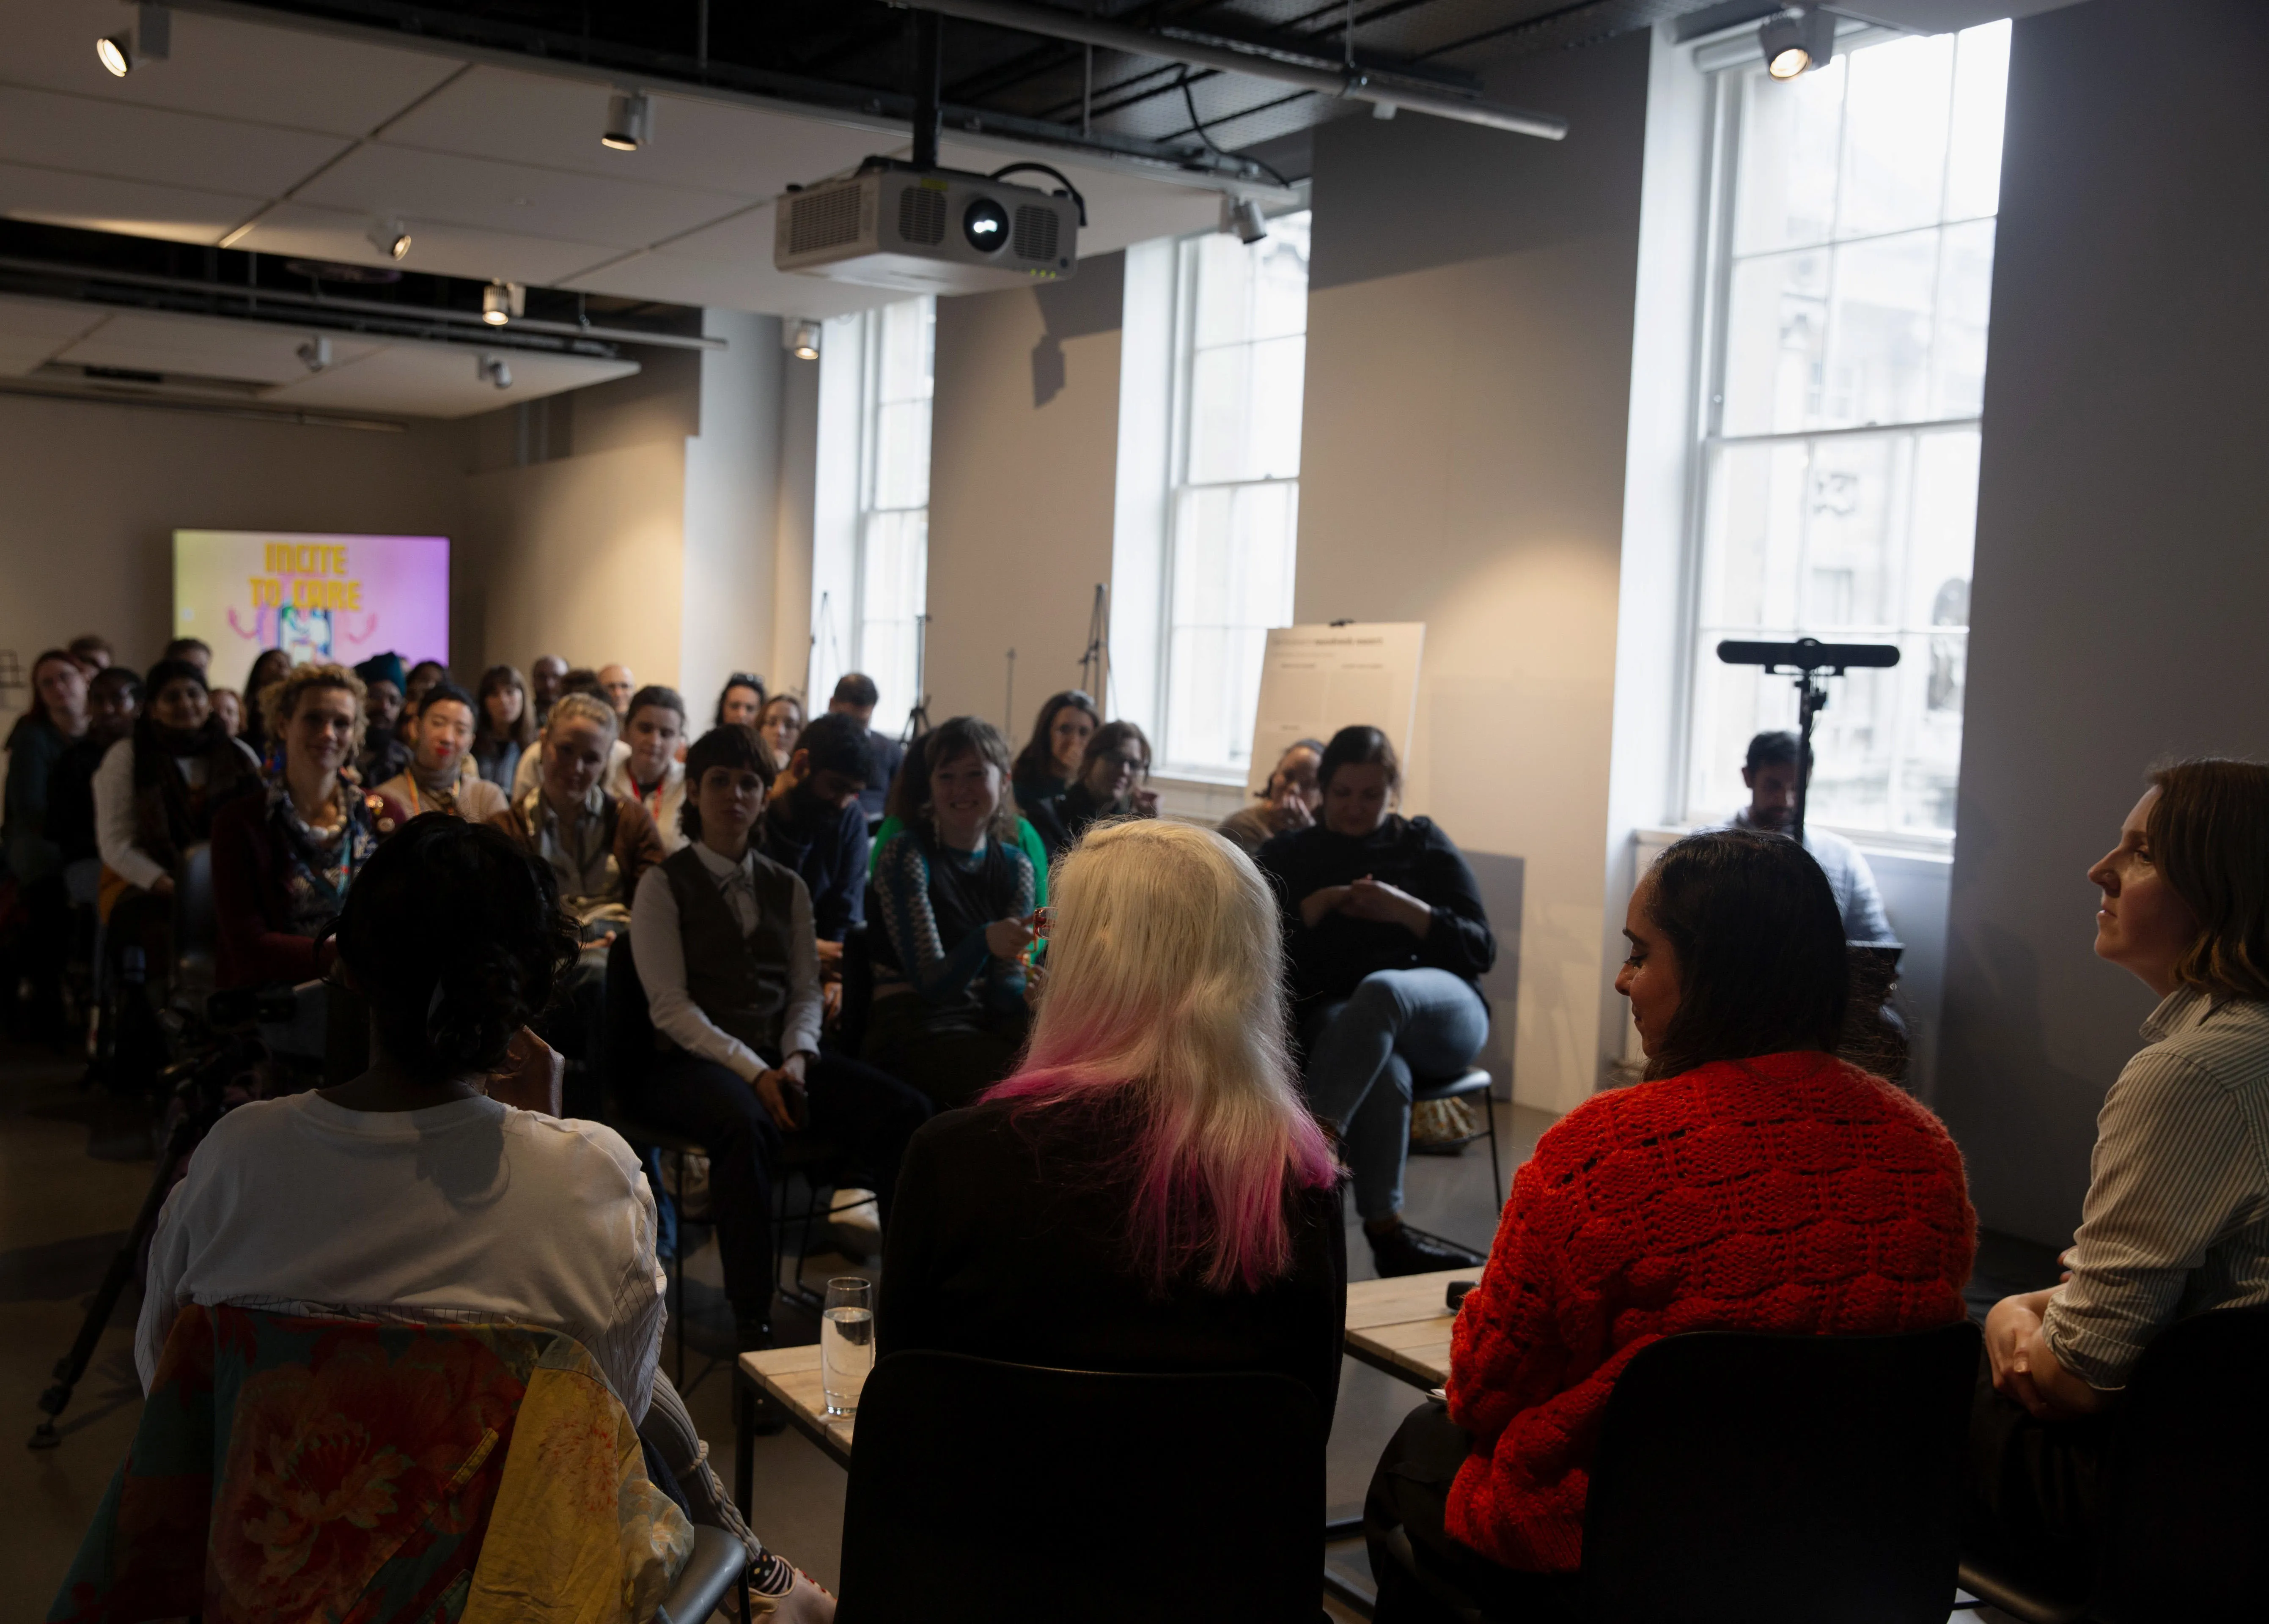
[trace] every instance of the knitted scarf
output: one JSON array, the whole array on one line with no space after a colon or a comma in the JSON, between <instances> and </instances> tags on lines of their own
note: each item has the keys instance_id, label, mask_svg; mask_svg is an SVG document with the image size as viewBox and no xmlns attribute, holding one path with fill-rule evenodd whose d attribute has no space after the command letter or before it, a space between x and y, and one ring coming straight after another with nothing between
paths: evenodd
<instances>
[{"instance_id":1,"label":"knitted scarf","mask_svg":"<svg viewBox=\"0 0 2269 1624\"><path fill-rule=\"evenodd\" d=\"M211 716L198 728L185 730L165 726L146 712L134 723L133 783L137 845L159 865L171 868L179 862L182 849L209 837L212 813L227 800L257 784L256 772L240 747L227 735L218 717ZM176 757L202 757L208 765L204 786L193 789L177 763Z\"/></svg>"}]
</instances>

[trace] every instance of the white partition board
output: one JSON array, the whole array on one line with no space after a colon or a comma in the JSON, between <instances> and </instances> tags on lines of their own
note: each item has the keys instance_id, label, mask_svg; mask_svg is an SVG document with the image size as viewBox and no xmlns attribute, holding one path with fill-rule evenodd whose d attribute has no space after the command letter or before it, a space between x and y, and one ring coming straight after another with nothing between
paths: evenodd
<instances>
[{"instance_id":1,"label":"white partition board","mask_svg":"<svg viewBox=\"0 0 2269 1624\"><path fill-rule=\"evenodd\" d=\"M1425 628L1424 623L1351 623L1275 627L1268 633L1248 775L1248 789L1259 794L1282 751L1303 736L1327 741L1341 727L1365 723L1383 729L1401 758L1408 759Z\"/></svg>"}]
</instances>

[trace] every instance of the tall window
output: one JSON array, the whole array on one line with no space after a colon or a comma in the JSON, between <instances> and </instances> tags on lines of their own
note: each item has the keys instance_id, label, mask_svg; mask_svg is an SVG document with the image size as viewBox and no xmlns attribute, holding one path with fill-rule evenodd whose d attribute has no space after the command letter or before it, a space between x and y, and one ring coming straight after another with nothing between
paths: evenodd
<instances>
[{"instance_id":1,"label":"tall window","mask_svg":"<svg viewBox=\"0 0 2269 1624\"><path fill-rule=\"evenodd\" d=\"M818 499L815 516L813 700L818 703L845 670L861 669L874 679L879 692L875 725L891 733L917 702L919 628L925 608L935 301L925 296L829 321L823 337Z\"/></svg>"},{"instance_id":2,"label":"tall window","mask_svg":"<svg viewBox=\"0 0 2269 1624\"><path fill-rule=\"evenodd\" d=\"M1718 75L1711 384L1703 447L1687 815L1719 817L1747 800L1739 769L1752 733L1795 724L1792 683L1715 660L1721 637L1896 642L1903 663L1838 679L1818 725L1811 814L1824 824L1936 837L1952 833L1960 749L1988 314L2009 38L2006 21L1949 34L1867 46L1785 84L1753 67Z\"/></svg>"},{"instance_id":3,"label":"tall window","mask_svg":"<svg viewBox=\"0 0 2269 1624\"><path fill-rule=\"evenodd\" d=\"M1267 629L1290 624L1292 611L1311 218L1304 212L1274 219L1268 238L1249 247L1232 235L1208 233L1177 244L1173 294L1174 365L1160 622L1159 758L1163 771L1214 777L1242 775L1247 764Z\"/></svg>"}]
</instances>

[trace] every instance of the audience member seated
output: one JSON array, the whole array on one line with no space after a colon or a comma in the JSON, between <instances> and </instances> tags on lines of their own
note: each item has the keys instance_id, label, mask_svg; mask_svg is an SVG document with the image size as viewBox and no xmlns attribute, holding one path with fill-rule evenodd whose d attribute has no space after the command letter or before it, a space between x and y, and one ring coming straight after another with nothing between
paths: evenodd
<instances>
[{"instance_id":1,"label":"audience member seated","mask_svg":"<svg viewBox=\"0 0 2269 1624\"><path fill-rule=\"evenodd\" d=\"M563 659L556 655L539 655L531 664L528 673L528 693L536 728L540 731L548 722L551 709L565 690L565 684L569 668Z\"/></svg>"},{"instance_id":2,"label":"audience member seated","mask_svg":"<svg viewBox=\"0 0 2269 1624\"><path fill-rule=\"evenodd\" d=\"M2085 1590L2099 1529L2108 1434L2099 1413L2113 1408L2148 1344L2178 1318L2269 1301L2269 765L2203 758L2155 770L2112 850L2088 872L2103 893L2094 951L2138 978L2162 1000L2140 1030L2147 1044L2124 1067L2101 1107L2089 1185L2061 1285L2000 1301L1985 1321L1992 1393L1981 1389L1973 1419L1971 1480L1964 1544L1973 1554Z\"/></svg>"},{"instance_id":3,"label":"audience member seated","mask_svg":"<svg viewBox=\"0 0 2269 1624\"><path fill-rule=\"evenodd\" d=\"M1034 816L1036 808L1053 803L1068 790L1080 773L1088 741L1102 722L1093 698L1079 689L1051 695L1039 710L1030 741L1015 761L1011 786L1018 807L1026 817Z\"/></svg>"},{"instance_id":4,"label":"audience member seated","mask_svg":"<svg viewBox=\"0 0 2269 1624\"><path fill-rule=\"evenodd\" d=\"M409 731L414 754L404 772L377 786L379 793L406 808L411 817L436 810L477 822L492 822L507 809L506 793L480 776L471 753L476 727L473 696L445 681L428 687L419 698L414 727Z\"/></svg>"},{"instance_id":5,"label":"audience member seated","mask_svg":"<svg viewBox=\"0 0 2269 1624\"><path fill-rule=\"evenodd\" d=\"M159 1217L134 1351L146 1391L174 1317L188 1303L368 1320L542 1325L572 1336L588 1351L702 1521L735 1530L762 1555L706 1463L682 1402L656 1367L664 1322L664 1277L655 1260L655 1206L635 1155L609 1127L519 1111L485 1096L483 1084L577 950L573 920L561 912L549 872L494 830L432 814L410 823L371 857L337 920L337 953L344 977L372 1008L370 1069L338 1087L239 1106L224 1117L196 1151ZM764 1555L757 1585L784 1595L796 1580L786 1564ZM788 1617L828 1618L832 1605L805 1586Z\"/></svg>"},{"instance_id":6,"label":"audience member seated","mask_svg":"<svg viewBox=\"0 0 2269 1624\"><path fill-rule=\"evenodd\" d=\"M610 774L628 757L630 747L622 735L622 715L610 701L595 671L583 667L567 670L563 679L562 695L580 694L597 699L617 716L617 737L610 751L608 770ZM508 797L515 803L523 800L539 785L543 772L543 739L541 730L532 748L523 752L514 776Z\"/></svg>"},{"instance_id":7,"label":"audience member seated","mask_svg":"<svg viewBox=\"0 0 2269 1624\"><path fill-rule=\"evenodd\" d=\"M875 970L875 996L865 1041L865 1056L923 1090L942 1109L963 1104L1008 1074L1026 1035L1024 953L1036 936L1037 868L1016 839L1016 811L1007 789L1010 756L1001 734L979 718L951 718L926 737L920 779L903 772L893 788L893 810L904 823L875 860L868 941Z\"/></svg>"},{"instance_id":8,"label":"audience member seated","mask_svg":"<svg viewBox=\"0 0 2269 1624\"><path fill-rule=\"evenodd\" d=\"M688 777L680 757L684 751L687 720L684 701L675 689L650 684L638 690L630 703L625 737L629 753L611 763L605 785L610 794L637 801L653 818L667 852L678 850L687 843L680 829L680 810L688 799Z\"/></svg>"},{"instance_id":9,"label":"audience member seated","mask_svg":"<svg viewBox=\"0 0 2269 1624\"><path fill-rule=\"evenodd\" d=\"M720 692L713 724L717 727L734 726L757 727L768 695L761 677L748 673L735 673L727 679Z\"/></svg>"},{"instance_id":10,"label":"audience member seated","mask_svg":"<svg viewBox=\"0 0 2269 1624\"><path fill-rule=\"evenodd\" d=\"M768 697L760 711L757 731L772 755L776 771L784 768L806 721L801 701L792 694L782 693Z\"/></svg>"},{"instance_id":11,"label":"audience member seated","mask_svg":"<svg viewBox=\"0 0 2269 1624\"><path fill-rule=\"evenodd\" d=\"M34 1010L44 1022L59 1018L63 946L68 938L69 897L63 876L64 856L50 823L55 774L65 756L89 732L88 680L67 649L52 649L41 653L33 663L31 680L34 704L10 733L0 845L4 845L6 873L13 878L28 918L18 937L23 949L5 991L12 1010L18 979L30 977Z\"/></svg>"},{"instance_id":12,"label":"audience member seated","mask_svg":"<svg viewBox=\"0 0 2269 1624\"><path fill-rule=\"evenodd\" d=\"M425 693L436 684L448 683L452 680L445 663L429 658L418 661L409 668L403 692L405 712L413 718L419 713L420 704Z\"/></svg>"},{"instance_id":13,"label":"audience member seated","mask_svg":"<svg viewBox=\"0 0 2269 1624\"><path fill-rule=\"evenodd\" d=\"M898 1170L908 1138L928 1115L928 1104L914 1089L869 1066L820 1052L821 985L811 903L802 880L752 847L751 832L764 812L771 764L751 730L729 726L709 732L690 751L685 770L695 786L681 814L691 843L647 872L638 886L632 926L634 957L661 1051L637 1076L618 1080L625 1106L643 1118L699 1141L709 1154L712 1200L725 1278L742 1349L770 1347L772 1282L772 1174L782 1136L807 1129L842 1148L854 1170L835 1200L839 1232L864 1207L868 1224L887 1222ZM865 1225L852 1244L872 1254L878 1236Z\"/></svg>"},{"instance_id":14,"label":"audience member seated","mask_svg":"<svg viewBox=\"0 0 2269 1624\"><path fill-rule=\"evenodd\" d=\"M1319 740L1302 739L1285 750L1272 771L1259 805L1242 808L1222 821L1217 831L1249 853L1257 852L1269 838L1312 826L1322 799L1318 777L1325 746Z\"/></svg>"},{"instance_id":15,"label":"audience member seated","mask_svg":"<svg viewBox=\"0 0 2269 1624\"><path fill-rule=\"evenodd\" d=\"M225 988L311 981L324 973L333 960L333 944L323 940L352 884L384 838L409 817L390 788L357 789L341 777L360 727L361 683L341 665L300 664L267 690L270 735L279 742L283 765L260 793L240 796L213 817L212 862L218 935L218 985Z\"/></svg>"},{"instance_id":16,"label":"audience member seated","mask_svg":"<svg viewBox=\"0 0 2269 1624\"><path fill-rule=\"evenodd\" d=\"M189 846L210 839L214 815L233 797L259 789L257 764L243 744L224 734L211 712L203 670L188 661L167 661L152 667L146 684L147 705L130 734L107 751L93 781L98 845L105 867L103 904L114 938L142 941L152 924L161 934L174 889L174 870ZM137 917L132 926L120 913L127 908Z\"/></svg>"},{"instance_id":17,"label":"audience member seated","mask_svg":"<svg viewBox=\"0 0 2269 1624\"><path fill-rule=\"evenodd\" d=\"M1098 830L1064 862L1052 912L1047 969L1024 1068L974 1105L933 1118L909 1147L887 1242L877 1329L881 1355L926 1347L1051 1367L1138 1371L1273 1370L1309 1385L1328 1428L1339 1381L1347 1259L1336 1171L1321 1133L1302 1105L1284 1042L1282 949L1270 891L1248 859L1207 830L1146 822Z\"/></svg>"},{"instance_id":18,"label":"audience member seated","mask_svg":"<svg viewBox=\"0 0 2269 1624\"><path fill-rule=\"evenodd\" d=\"M639 687L631 668L617 661L602 666L596 673L597 683L602 695L615 711L619 720L626 723L631 702Z\"/></svg>"},{"instance_id":19,"label":"audience member seated","mask_svg":"<svg viewBox=\"0 0 2269 1624\"><path fill-rule=\"evenodd\" d=\"M629 925L632 899L646 870L665 855L661 836L643 805L607 792L602 780L616 741L616 714L602 698L571 691L556 704L543 739L543 770L537 785L491 819L543 860L554 875L562 904L577 922L584 946L579 958L565 973L551 1006L531 1024L535 1031L571 1062L567 1080L569 1114L596 1117L600 1104L591 1063L596 1060L604 1003L606 955L616 934Z\"/></svg>"},{"instance_id":20,"label":"audience member seated","mask_svg":"<svg viewBox=\"0 0 2269 1624\"><path fill-rule=\"evenodd\" d=\"M91 906L94 901L100 865L92 790L93 778L109 748L129 734L143 703L144 690L138 673L113 664L100 668L89 684L87 697L88 730L58 758L50 778L46 828L59 852L66 887L74 907Z\"/></svg>"},{"instance_id":21,"label":"audience member seated","mask_svg":"<svg viewBox=\"0 0 2269 1624\"><path fill-rule=\"evenodd\" d=\"M246 713L243 696L235 690L224 687L211 690L211 700L214 714L226 735L232 738L240 738L245 731ZM256 760L259 753L255 749L254 753Z\"/></svg>"},{"instance_id":22,"label":"audience member seated","mask_svg":"<svg viewBox=\"0 0 2269 1624\"><path fill-rule=\"evenodd\" d=\"M1646 1081L1594 1096L1548 1130L1519 1171L1485 1271L1455 1320L1446 1400L1421 1406L1392 1440L1373 1478L1366 1521L1373 1537L1400 1523L1421 1564L1461 1585L1489 1616L1531 1616L1570 1598L1580 1564L1588 1465L1616 1376L1637 1350L1664 1336L1712 1329L1847 1337L1921 1331L1960 1321L1977 1233L1959 1150L1934 1116L1896 1088L1834 1058L1847 991L1843 930L1832 890L1815 862L1786 840L1741 830L1689 836L1659 857L1629 904L1629 956L1618 978L1646 1054Z\"/></svg>"},{"instance_id":23,"label":"audience member seated","mask_svg":"<svg viewBox=\"0 0 2269 1624\"><path fill-rule=\"evenodd\" d=\"M1848 942L1894 946L1896 942L1867 862L1850 841L1807 819L1802 843L1822 867L1835 893ZM1736 813L1727 826L1786 833L1793 827L1799 787L1799 735L1785 730L1763 733L1752 737L1742 775L1753 795L1749 805Z\"/></svg>"},{"instance_id":24,"label":"audience member seated","mask_svg":"<svg viewBox=\"0 0 2269 1624\"><path fill-rule=\"evenodd\" d=\"M1045 906L1048 900L1049 860L1045 841L1033 823L1020 814L1016 821L1016 843L1031 865L1035 875L1036 906ZM925 734L905 746L895 785L901 778L918 785L927 781L925 749L931 734ZM873 828L869 849L868 873L870 880L881 853L893 838L908 827L903 818L892 812ZM875 735L870 731L862 729L870 744ZM862 795L861 816L865 813Z\"/></svg>"},{"instance_id":25,"label":"audience member seated","mask_svg":"<svg viewBox=\"0 0 2269 1624\"><path fill-rule=\"evenodd\" d=\"M875 762L861 803L871 823L884 816L888 794L896 778L905 752L898 740L872 729L872 720L880 695L871 677L854 671L840 677L827 705L828 712L848 715L868 732L868 741Z\"/></svg>"},{"instance_id":26,"label":"audience member seated","mask_svg":"<svg viewBox=\"0 0 2269 1624\"><path fill-rule=\"evenodd\" d=\"M1134 723L1116 720L1094 731L1085 745L1079 774L1064 794L1031 808L1021 808L1039 831L1051 865L1073 845L1098 821L1129 817L1157 817L1158 795L1145 784L1151 757L1147 738Z\"/></svg>"},{"instance_id":27,"label":"audience member seated","mask_svg":"<svg viewBox=\"0 0 2269 1624\"><path fill-rule=\"evenodd\" d=\"M183 661L196 666L201 673L209 673L211 658L211 648L203 639L192 637L173 639L166 644L161 656L161 661Z\"/></svg>"},{"instance_id":28,"label":"audience member seated","mask_svg":"<svg viewBox=\"0 0 2269 1624\"><path fill-rule=\"evenodd\" d=\"M839 959L841 943L850 926L862 921L869 859L869 835L859 799L872 764L866 730L848 717L825 713L808 724L795 740L787 766L771 784L758 845L763 855L799 875L809 894L824 972Z\"/></svg>"},{"instance_id":29,"label":"audience member seated","mask_svg":"<svg viewBox=\"0 0 2269 1624\"><path fill-rule=\"evenodd\" d=\"M1478 985L1497 950L1475 880L1452 839L1428 818L1406 819L1392 809L1401 782L1396 754L1380 729L1357 726L1336 733L1319 761L1322 823L1275 837L1255 858L1275 883L1282 910L1309 1103L1336 1137L1353 1178L1355 1201L1381 1277L1479 1264L1473 1252L1404 1226L1401 1209L1414 1080L1458 1076L1487 1037L1489 1014Z\"/></svg>"},{"instance_id":30,"label":"audience member seated","mask_svg":"<svg viewBox=\"0 0 2269 1624\"><path fill-rule=\"evenodd\" d=\"M471 755L482 779L508 793L521 756L534 742L537 725L527 683L517 668L506 663L490 667L481 676L476 693L477 717Z\"/></svg>"},{"instance_id":31,"label":"audience member seated","mask_svg":"<svg viewBox=\"0 0 2269 1624\"><path fill-rule=\"evenodd\" d=\"M274 764L271 758L276 742L268 734L265 696L270 686L282 680L292 668L292 659L281 648L269 648L256 657L248 675L244 689L245 716L240 736L261 762L264 772L272 769Z\"/></svg>"},{"instance_id":32,"label":"audience member seated","mask_svg":"<svg viewBox=\"0 0 2269 1624\"><path fill-rule=\"evenodd\" d=\"M81 668L91 682L98 673L115 664L115 653L111 644L99 634L88 633L72 639L67 646L69 654Z\"/></svg>"},{"instance_id":33,"label":"audience member seated","mask_svg":"<svg viewBox=\"0 0 2269 1624\"><path fill-rule=\"evenodd\" d=\"M364 684L365 733L352 764L362 785L373 787L408 771L411 755L410 746L397 735L397 727L403 716L406 675L399 653L387 653L368 659L353 667L353 673Z\"/></svg>"}]
</instances>

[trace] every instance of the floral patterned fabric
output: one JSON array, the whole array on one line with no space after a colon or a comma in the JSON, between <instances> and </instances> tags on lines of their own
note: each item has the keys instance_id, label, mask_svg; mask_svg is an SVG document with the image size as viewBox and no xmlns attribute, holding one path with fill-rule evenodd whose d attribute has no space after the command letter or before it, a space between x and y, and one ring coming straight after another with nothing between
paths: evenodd
<instances>
[{"instance_id":1,"label":"floral patterned fabric","mask_svg":"<svg viewBox=\"0 0 2269 1624\"><path fill-rule=\"evenodd\" d=\"M172 1330L135 1438L48 1618L111 1624L201 1614L206 1624L468 1624L503 1618L611 1622L649 1619L691 1548L691 1525L645 1476L634 1428L584 1348L559 1333L531 1327L375 1325L189 1305Z\"/></svg>"}]
</instances>

